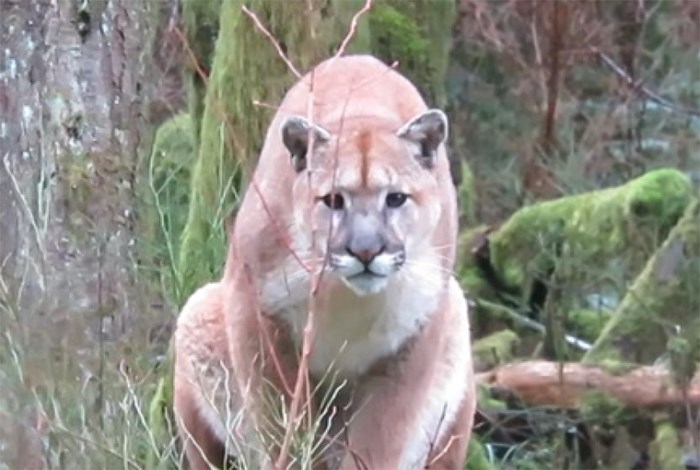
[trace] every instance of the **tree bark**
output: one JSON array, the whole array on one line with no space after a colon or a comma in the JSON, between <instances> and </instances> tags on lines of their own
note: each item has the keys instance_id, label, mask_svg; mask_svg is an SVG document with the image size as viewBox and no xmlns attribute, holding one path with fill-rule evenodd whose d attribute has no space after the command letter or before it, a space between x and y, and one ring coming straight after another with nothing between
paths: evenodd
<instances>
[{"instance_id":1,"label":"tree bark","mask_svg":"<svg viewBox=\"0 0 700 470\"><path fill-rule=\"evenodd\" d=\"M142 306L134 298L136 204L134 196L139 164L138 151L149 123L148 107L157 98L152 76L155 51L152 44L167 42L157 33L175 1L135 2L128 0L99 0L82 3L69 0L0 0L0 235L0 329L12 340L11 348L18 356L23 375L17 385L3 377L0 409L11 409L20 422L32 414L19 398L23 387L33 387L100 376L103 365L97 346L120 338L133 324ZM22 468L23 450L0 446L0 461L11 462L10 468ZM0 432L11 432L12 421L0 420Z\"/></svg>"}]
</instances>

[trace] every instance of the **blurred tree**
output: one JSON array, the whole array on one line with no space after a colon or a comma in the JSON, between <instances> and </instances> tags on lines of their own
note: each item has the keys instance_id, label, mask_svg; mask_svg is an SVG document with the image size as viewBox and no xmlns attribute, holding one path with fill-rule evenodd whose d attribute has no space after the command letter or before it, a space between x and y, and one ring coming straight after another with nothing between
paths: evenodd
<instances>
[{"instance_id":1,"label":"blurred tree","mask_svg":"<svg viewBox=\"0 0 700 470\"><path fill-rule=\"evenodd\" d=\"M163 98L173 83L166 78L156 86L151 77L165 77L161 53L172 42L166 28L176 1L134 2L127 0L91 2L41 1L0 1L0 258L0 330L18 355L16 367L24 374L20 387L31 385L38 399L54 388L56 400L73 389L49 384L81 382L80 375L96 378L97 387L84 385L85 406L101 421L104 401L105 342L117 343L125 332L149 330L133 328L150 310L136 287L136 217L141 206L135 190L139 164L139 147L150 140L151 123L162 118ZM22 421L38 420L25 401L18 398L23 392L1 375L0 411L13 414L13 419L0 419L0 438L37 431ZM0 445L0 467L5 463L11 468L40 468L31 438L18 448Z\"/></svg>"}]
</instances>

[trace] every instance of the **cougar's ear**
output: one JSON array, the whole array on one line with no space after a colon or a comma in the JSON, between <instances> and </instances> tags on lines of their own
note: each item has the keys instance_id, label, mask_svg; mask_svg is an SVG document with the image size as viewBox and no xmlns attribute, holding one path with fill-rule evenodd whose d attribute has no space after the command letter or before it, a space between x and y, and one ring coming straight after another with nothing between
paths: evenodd
<instances>
[{"instance_id":1,"label":"cougar's ear","mask_svg":"<svg viewBox=\"0 0 700 470\"><path fill-rule=\"evenodd\" d=\"M287 118L282 125L282 137L284 145L290 153L295 171L300 172L306 168L307 162L307 154L309 150L309 143L312 131L315 144L326 142L330 139L330 133L321 127L316 125L312 125L307 119L301 116L295 115Z\"/></svg>"},{"instance_id":2,"label":"cougar's ear","mask_svg":"<svg viewBox=\"0 0 700 470\"><path fill-rule=\"evenodd\" d=\"M447 139L448 133L448 119L445 113L438 109L431 109L411 119L398 130L397 136L413 143L417 145L417 152L416 157L421 164L427 168L431 168L435 162L438 147Z\"/></svg>"}]
</instances>

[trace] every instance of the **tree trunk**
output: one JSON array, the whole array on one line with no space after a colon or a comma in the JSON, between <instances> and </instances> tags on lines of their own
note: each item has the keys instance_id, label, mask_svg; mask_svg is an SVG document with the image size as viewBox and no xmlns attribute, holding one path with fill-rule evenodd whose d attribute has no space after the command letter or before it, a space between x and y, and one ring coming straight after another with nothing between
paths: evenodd
<instances>
[{"instance_id":1,"label":"tree trunk","mask_svg":"<svg viewBox=\"0 0 700 470\"><path fill-rule=\"evenodd\" d=\"M97 377L100 382L104 366L103 344L120 338L139 319L141 307L134 294L136 204L134 199L140 148L152 111L159 106L151 78L158 51L152 49L156 37L161 44L168 41L156 34L175 2L134 2L127 0L100 0L81 3L70 0L0 0L0 176L0 329L6 334L0 355L17 354L18 381L1 376L0 409L11 411L19 421L32 414L26 400L20 399L23 387L44 390L67 379L72 384ZM28 449L0 446L0 462L8 462L10 468L24 468L33 457ZM14 434L11 420L0 420L0 436ZM99 391L94 404L100 410L102 397Z\"/></svg>"}]
</instances>

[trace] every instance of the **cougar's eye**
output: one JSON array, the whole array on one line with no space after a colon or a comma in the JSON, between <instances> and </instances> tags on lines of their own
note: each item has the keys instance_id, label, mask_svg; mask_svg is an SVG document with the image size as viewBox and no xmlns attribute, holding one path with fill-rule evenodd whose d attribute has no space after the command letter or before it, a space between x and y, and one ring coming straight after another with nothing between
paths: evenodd
<instances>
[{"instance_id":1,"label":"cougar's eye","mask_svg":"<svg viewBox=\"0 0 700 470\"><path fill-rule=\"evenodd\" d=\"M387 207L393 208L397 208L401 206L407 201L408 195L404 193L395 192L387 194L386 199L386 203Z\"/></svg>"},{"instance_id":2,"label":"cougar's eye","mask_svg":"<svg viewBox=\"0 0 700 470\"><path fill-rule=\"evenodd\" d=\"M342 195L338 193L331 193L322 197L322 200L326 206L333 210L342 210L344 207L344 199Z\"/></svg>"}]
</instances>

